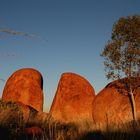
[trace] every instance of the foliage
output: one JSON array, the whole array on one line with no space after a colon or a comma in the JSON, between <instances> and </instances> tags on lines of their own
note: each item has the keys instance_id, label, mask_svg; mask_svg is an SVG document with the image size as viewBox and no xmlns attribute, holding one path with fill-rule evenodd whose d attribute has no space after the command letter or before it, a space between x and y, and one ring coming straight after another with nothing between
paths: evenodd
<instances>
[{"instance_id":1,"label":"foliage","mask_svg":"<svg viewBox=\"0 0 140 140\"><path fill-rule=\"evenodd\" d=\"M140 76L140 16L130 16L126 17L122 17L113 25L112 34L111 40L109 40L101 54L105 59L104 63L106 72L106 75L108 79L115 79L119 78L123 76L132 77L132 76L135 77Z\"/></svg>"},{"instance_id":2,"label":"foliage","mask_svg":"<svg viewBox=\"0 0 140 140\"><path fill-rule=\"evenodd\" d=\"M14 102L8 101L6 101L0 100L0 128L8 128L8 130L11 135L18 132L18 130L19 132L21 128L22 130L23 124L23 115L21 107Z\"/></svg>"},{"instance_id":3,"label":"foliage","mask_svg":"<svg viewBox=\"0 0 140 140\"><path fill-rule=\"evenodd\" d=\"M9 127L7 126L1 126L0 124L0 138L4 138L6 140L92 140L96 139L101 140L125 140L127 139L136 140L140 138L139 131L140 133L140 123L135 125L131 122L127 124L123 124L120 126L117 127L122 129L118 130L112 128L115 127L116 129L117 126L109 126L109 128L105 131L104 132L97 130L93 130L89 128L88 128L86 124L83 126L82 127L85 127L84 131L81 130L84 130L80 128L81 126L80 125L82 122L78 125L74 123L70 123L66 124L59 122L54 121L51 117L48 117L43 123L41 122L35 122L39 120L37 120L28 126L31 126L29 127L36 126L42 128L43 132L41 135L26 135L28 134L24 133L24 129L21 130L21 129L15 133L11 133L11 131ZM95 124L93 124L93 127L95 127ZM24 125L25 127L27 126L25 125ZM13 130L15 129L14 127Z\"/></svg>"},{"instance_id":4,"label":"foliage","mask_svg":"<svg viewBox=\"0 0 140 140\"><path fill-rule=\"evenodd\" d=\"M0 100L0 109L3 110L10 109L14 111L21 111L20 105L19 107L15 102L9 101L5 102L7 101Z\"/></svg>"},{"instance_id":5,"label":"foliage","mask_svg":"<svg viewBox=\"0 0 140 140\"><path fill-rule=\"evenodd\" d=\"M130 99L132 107L133 119L137 121L136 107L133 92L131 84L132 83L131 81L132 77L139 77L140 75L140 16L129 16L127 17L123 17L118 20L114 25L112 31L112 36L110 42L109 40L103 51L101 55L102 56L105 58L104 65L105 65L106 75L108 79L119 79L123 76L125 76L128 78L128 82L126 83L124 83L124 88L128 91L128 95Z\"/></svg>"},{"instance_id":6,"label":"foliage","mask_svg":"<svg viewBox=\"0 0 140 140\"><path fill-rule=\"evenodd\" d=\"M111 126L105 131L104 132L99 130L87 130L83 132L77 130L80 128L75 124L63 124L63 123L50 120L46 120L46 123L42 126L43 132L41 135L28 135L24 133L18 133L13 136L12 137L14 139L11 139L11 133L7 139L8 140L47 140L95 140L117 140L136 140L140 138L140 124L133 125L133 123L132 122L125 124L123 124L117 128L122 128L117 130L115 129L115 130L111 127L114 127L114 126ZM5 138L9 135L6 135L9 133L8 129L2 128L0 126L0 130L2 130L3 131L5 135L4 138ZM115 128L117 127L117 126L116 125Z\"/></svg>"}]
</instances>

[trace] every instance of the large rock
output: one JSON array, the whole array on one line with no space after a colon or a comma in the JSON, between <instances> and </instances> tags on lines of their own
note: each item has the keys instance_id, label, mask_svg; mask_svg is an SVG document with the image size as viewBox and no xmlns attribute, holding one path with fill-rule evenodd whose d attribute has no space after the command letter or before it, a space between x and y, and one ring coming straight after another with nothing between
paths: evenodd
<instances>
[{"instance_id":1,"label":"large rock","mask_svg":"<svg viewBox=\"0 0 140 140\"><path fill-rule=\"evenodd\" d=\"M80 76L76 74L72 73L63 73L61 77L59 83L52 105L50 111L50 113L54 119L63 122L77 122L82 120L88 121L92 120L92 102L95 96L95 93L93 88L87 80Z\"/></svg>"},{"instance_id":2,"label":"large rock","mask_svg":"<svg viewBox=\"0 0 140 140\"><path fill-rule=\"evenodd\" d=\"M130 99L128 95L128 91L126 87L127 79L122 79L120 80L119 80L112 82L109 84L102 90L97 94L93 102L93 119L96 124L99 128L100 129L108 129L108 127L117 129L123 125L124 125L132 121L133 121L133 116L131 103ZM133 78L131 82L135 100L136 102L136 108L137 116L140 120L140 81L139 83L140 79L138 78ZM124 83L126 84L123 84Z\"/></svg>"},{"instance_id":3,"label":"large rock","mask_svg":"<svg viewBox=\"0 0 140 140\"><path fill-rule=\"evenodd\" d=\"M17 101L22 103L26 105L28 105L32 107L38 111L42 111L43 109L43 90L42 92L43 84L43 79L41 75L37 70L30 68L24 68L26 69L21 69L13 73L7 81L3 92L2 99L6 101Z\"/></svg>"}]
</instances>

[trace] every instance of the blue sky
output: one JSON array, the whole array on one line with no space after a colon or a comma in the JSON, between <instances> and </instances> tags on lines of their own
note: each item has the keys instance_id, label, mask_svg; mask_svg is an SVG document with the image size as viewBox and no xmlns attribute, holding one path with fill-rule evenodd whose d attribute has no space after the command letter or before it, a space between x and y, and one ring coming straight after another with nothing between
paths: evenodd
<instances>
[{"instance_id":1,"label":"blue sky","mask_svg":"<svg viewBox=\"0 0 140 140\"><path fill-rule=\"evenodd\" d=\"M106 80L103 63L103 58L100 57L100 54L108 40L109 40L111 36L111 32L113 24L119 19L119 17L137 14L140 15L140 1L136 0L66 0L0 0L0 28L9 28L18 31L32 33L36 34L37 37L30 38L18 35L16 36L8 35L4 33L0 32L0 78L6 79L16 70L21 68L30 67L35 68L41 72L43 76L44 80L44 111L49 108L54 97L61 74L65 72L73 72L78 74L86 78L93 86L97 94L109 81ZM0 93L2 93L5 82L0 81Z\"/></svg>"}]
</instances>

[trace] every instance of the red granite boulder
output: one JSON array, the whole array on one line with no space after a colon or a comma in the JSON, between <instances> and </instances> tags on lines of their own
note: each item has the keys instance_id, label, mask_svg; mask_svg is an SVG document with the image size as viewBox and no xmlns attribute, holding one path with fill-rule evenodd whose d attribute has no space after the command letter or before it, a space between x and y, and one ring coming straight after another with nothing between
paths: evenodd
<instances>
[{"instance_id":1,"label":"red granite boulder","mask_svg":"<svg viewBox=\"0 0 140 140\"><path fill-rule=\"evenodd\" d=\"M72 73L65 73L61 76L55 96L50 110L50 113L54 119L63 122L77 122L82 120L91 121L92 119L92 102L95 96L95 93L93 88L89 82L84 78L79 75Z\"/></svg>"},{"instance_id":2,"label":"red granite boulder","mask_svg":"<svg viewBox=\"0 0 140 140\"><path fill-rule=\"evenodd\" d=\"M93 102L93 111L92 116L93 114L93 120L100 129L106 129L108 126L113 127L116 129L117 129L121 126L133 121L132 106L131 101L128 95L128 89L127 91L125 87L126 87L124 83L127 83L127 79L123 79L119 80L112 82L109 84L102 90L97 94ZM136 106L137 118L140 119L140 85L139 78L133 78L131 81L131 83L133 91L136 104Z\"/></svg>"},{"instance_id":3,"label":"red granite boulder","mask_svg":"<svg viewBox=\"0 0 140 140\"><path fill-rule=\"evenodd\" d=\"M6 101L13 101L20 102L26 105L28 105L37 110L38 111L42 111L43 109L43 90L42 92L43 84L43 79L41 74L37 70L30 68L23 68L25 69L21 69L13 73L7 81L3 92L2 99Z\"/></svg>"}]
</instances>

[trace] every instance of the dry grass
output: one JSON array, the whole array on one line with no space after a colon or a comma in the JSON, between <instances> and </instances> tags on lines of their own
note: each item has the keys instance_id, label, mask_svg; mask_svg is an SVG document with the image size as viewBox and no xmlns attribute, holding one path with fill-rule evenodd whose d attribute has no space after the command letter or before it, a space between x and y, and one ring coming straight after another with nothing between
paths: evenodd
<instances>
[{"instance_id":1,"label":"dry grass","mask_svg":"<svg viewBox=\"0 0 140 140\"><path fill-rule=\"evenodd\" d=\"M30 119L26 124L23 120L23 115L20 107L14 103L12 102L4 102L0 100L0 139L9 140L136 140L140 139L140 123L130 122L129 123L116 126L117 125L107 125L107 127L106 131L100 131L99 127L96 126L92 123L88 121L82 121L77 124L73 123L64 124L59 122L54 121L53 118L49 117L44 120L38 119ZM27 127L33 127L31 126L36 126L40 128L42 128L42 134L38 135L27 135L24 130ZM97 128L99 129L94 129Z\"/></svg>"}]
</instances>

